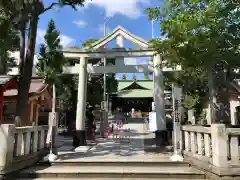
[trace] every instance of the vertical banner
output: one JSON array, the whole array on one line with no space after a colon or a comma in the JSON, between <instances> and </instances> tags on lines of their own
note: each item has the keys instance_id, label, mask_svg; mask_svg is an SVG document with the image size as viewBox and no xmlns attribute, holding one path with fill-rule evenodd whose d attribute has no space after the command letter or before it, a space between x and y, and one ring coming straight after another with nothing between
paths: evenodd
<instances>
[{"instance_id":1,"label":"vertical banner","mask_svg":"<svg viewBox=\"0 0 240 180\"><path fill-rule=\"evenodd\" d=\"M181 131L181 125L182 109L182 88L177 87L173 85L172 87L172 91L173 107L173 124L174 122L173 134L174 152L175 154L179 154L180 153L180 149Z\"/></svg>"}]
</instances>

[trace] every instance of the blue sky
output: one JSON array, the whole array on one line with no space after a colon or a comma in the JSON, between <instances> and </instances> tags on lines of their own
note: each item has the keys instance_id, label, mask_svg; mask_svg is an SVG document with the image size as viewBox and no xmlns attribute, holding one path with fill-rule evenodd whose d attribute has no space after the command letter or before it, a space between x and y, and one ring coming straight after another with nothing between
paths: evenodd
<instances>
[{"instance_id":1,"label":"blue sky","mask_svg":"<svg viewBox=\"0 0 240 180\"><path fill-rule=\"evenodd\" d=\"M113 18L108 22L107 27L108 33L119 25L120 25L134 34L143 38L146 40L150 40L152 35L151 32L151 23L148 18L144 11L148 7L155 7L161 5L161 0L91 0L93 1L87 0L84 7L79 7L77 11L75 11L69 7L65 7L60 9L58 8L53 9L41 15L39 22L38 29L37 44L42 43L44 34L48 24L51 18L54 19L57 29L59 29L61 33L61 41L63 46L72 46L74 45L81 46L82 43L90 38L101 38L103 35L103 25L104 21L108 16ZM127 59L129 64L143 63L147 63L145 59ZM157 22L154 25L154 36L157 37L159 36L159 26ZM45 6L49 5L49 4L56 0L44 0ZM136 74L138 79L142 79L144 75L140 74ZM127 76L130 80L133 74L128 74ZM130 46L130 44L126 42L125 46ZM122 77L119 74L118 77Z\"/></svg>"}]
</instances>

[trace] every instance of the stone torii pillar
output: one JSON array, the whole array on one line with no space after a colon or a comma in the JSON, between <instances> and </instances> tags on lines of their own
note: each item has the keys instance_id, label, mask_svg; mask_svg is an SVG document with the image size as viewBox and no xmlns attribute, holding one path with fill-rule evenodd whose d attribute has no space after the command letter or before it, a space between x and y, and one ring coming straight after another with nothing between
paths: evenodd
<instances>
[{"instance_id":1,"label":"stone torii pillar","mask_svg":"<svg viewBox=\"0 0 240 180\"><path fill-rule=\"evenodd\" d=\"M166 132L166 125L165 108L164 89L164 83L163 78L164 78L162 69L161 65L162 61L161 56L158 54L153 57L154 73L154 93L155 105L157 126L157 130L155 133L156 138L158 146L159 145L163 145L167 133Z\"/></svg>"},{"instance_id":2,"label":"stone torii pillar","mask_svg":"<svg viewBox=\"0 0 240 180\"><path fill-rule=\"evenodd\" d=\"M80 59L79 71L78 90L77 108L76 113L76 130L73 144L75 147L80 146L86 145L86 134L85 130L86 112L86 105L87 87L87 79L88 75L87 70L87 65L88 61L87 58L83 57L81 58Z\"/></svg>"}]
</instances>

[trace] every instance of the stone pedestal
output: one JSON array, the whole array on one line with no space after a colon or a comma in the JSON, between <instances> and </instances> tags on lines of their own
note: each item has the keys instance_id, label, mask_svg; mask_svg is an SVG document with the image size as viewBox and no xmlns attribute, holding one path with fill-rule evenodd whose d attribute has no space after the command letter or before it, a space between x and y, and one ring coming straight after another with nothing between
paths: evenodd
<instances>
[{"instance_id":1,"label":"stone pedestal","mask_svg":"<svg viewBox=\"0 0 240 180\"><path fill-rule=\"evenodd\" d=\"M227 133L225 124L212 124L211 127L212 148L212 152L213 165L217 167L228 167L228 158L227 160L228 154L228 143L227 145L228 139L228 135Z\"/></svg>"},{"instance_id":2,"label":"stone pedestal","mask_svg":"<svg viewBox=\"0 0 240 180\"><path fill-rule=\"evenodd\" d=\"M11 124L1 124L0 127L0 140L1 144L0 149L0 171L4 169L8 166L12 164L13 157L14 141L14 136L13 132L14 132L15 125Z\"/></svg>"}]
</instances>

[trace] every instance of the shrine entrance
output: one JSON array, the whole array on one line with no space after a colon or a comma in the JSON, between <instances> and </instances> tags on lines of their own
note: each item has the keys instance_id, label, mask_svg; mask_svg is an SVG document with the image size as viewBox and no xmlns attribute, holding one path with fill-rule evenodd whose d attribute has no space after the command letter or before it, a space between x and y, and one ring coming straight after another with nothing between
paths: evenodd
<instances>
[{"instance_id":1,"label":"shrine entrance","mask_svg":"<svg viewBox=\"0 0 240 180\"><path fill-rule=\"evenodd\" d=\"M82 49L75 48L71 48L63 49L63 53L66 58L70 58L79 59L79 63L72 67L66 67L64 70L65 73L72 74L79 74L78 93L77 107L76 120L76 135L79 140L77 145L81 146L86 144L85 132L86 108L86 100L87 84L88 74L90 75L108 73L135 73L154 72L154 89L152 93L154 97L156 109L156 118L157 116L156 126L158 131L166 131L166 125L164 105L164 94L163 75L163 71L173 71L173 69L171 68L162 67L163 61L162 57L149 47L149 43L141 38L134 35L119 25L116 29L115 29L105 37L94 43L89 47ZM153 57L153 65L127 65L123 62L125 57ZM97 58L104 60L108 58L114 59L114 63L106 63L104 67L93 63L93 60ZM127 40L138 46L133 49L124 48L124 40ZM116 39L116 48L112 48L110 49L106 48L106 45ZM106 102L105 104L104 109L107 113ZM108 123L106 117L103 123Z\"/></svg>"}]
</instances>

